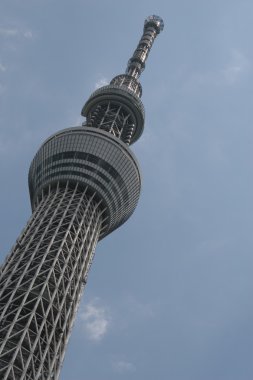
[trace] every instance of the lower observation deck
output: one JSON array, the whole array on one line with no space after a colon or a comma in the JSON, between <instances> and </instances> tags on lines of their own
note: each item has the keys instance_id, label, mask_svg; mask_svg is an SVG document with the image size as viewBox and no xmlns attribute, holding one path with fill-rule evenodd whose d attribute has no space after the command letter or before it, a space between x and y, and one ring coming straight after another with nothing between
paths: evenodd
<instances>
[{"instance_id":1,"label":"lower observation deck","mask_svg":"<svg viewBox=\"0 0 253 380\"><path fill-rule=\"evenodd\" d=\"M55 134L45 141L37 153L31 165L29 173L29 184L32 207L34 209L43 192L47 190L49 186L56 186L57 183L79 185L89 189L91 193L95 192L98 199L100 201L106 217L104 226L101 230L100 239L111 232L125 222L132 214L137 204L139 198L141 182L139 168L136 160L133 154L127 146L118 139L108 133L98 129L89 127L76 127L63 130Z\"/></svg>"}]
</instances>

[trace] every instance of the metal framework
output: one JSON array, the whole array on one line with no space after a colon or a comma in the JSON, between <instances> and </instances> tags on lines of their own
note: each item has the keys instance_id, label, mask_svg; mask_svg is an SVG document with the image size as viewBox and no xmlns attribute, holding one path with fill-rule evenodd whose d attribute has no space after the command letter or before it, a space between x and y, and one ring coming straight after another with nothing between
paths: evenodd
<instances>
[{"instance_id":1,"label":"metal framework","mask_svg":"<svg viewBox=\"0 0 253 380\"><path fill-rule=\"evenodd\" d=\"M19 379L32 380L57 378L80 298L93 257L95 248L99 235L103 217L98 202L94 202L94 196L87 196L86 191L78 188L78 183L73 189L68 183L63 187L57 185L55 189L47 189L22 234L20 236L5 264L1 270L0 293L0 307L1 317L0 334L2 343L0 350L0 379Z\"/></svg>"},{"instance_id":2,"label":"metal framework","mask_svg":"<svg viewBox=\"0 0 253 380\"><path fill-rule=\"evenodd\" d=\"M67 344L80 299L93 258L97 242L122 224L131 216L138 202L141 182L137 161L128 146L140 137L144 126L144 109L140 99L142 89L138 80L156 35L163 29L163 21L157 16L150 16L145 21L143 35L127 67L126 73L116 76L108 86L104 86L93 93L83 107L81 114L87 118L82 127L71 128L57 132L43 143L31 163L29 174L29 186L33 213L26 226L0 270L0 380L47 380L58 379Z\"/></svg>"},{"instance_id":3,"label":"metal framework","mask_svg":"<svg viewBox=\"0 0 253 380\"><path fill-rule=\"evenodd\" d=\"M93 126L109 132L120 139L125 143L129 145L136 141L140 136L143 130L144 124L144 109L140 99L142 92L142 88L138 79L145 68L145 64L155 39L158 34L163 30L164 26L163 20L158 16L153 15L148 17L145 21L143 34L131 58L129 59L125 74L120 74L112 79L109 86L105 86L93 93L84 106L81 114L87 118L87 126Z\"/></svg>"},{"instance_id":4,"label":"metal framework","mask_svg":"<svg viewBox=\"0 0 253 380\"><path fill-rule=\"evenodd\" d=\"M95 127L110 133L124 141L128 146L130 143L134 128L134 122L133 118L129 112L120 104L115 103L111 101L106 102L108 103L98 105L92 115L87 125L87 126L91 127L95 126Z\"/></svg>"}]
</instances>

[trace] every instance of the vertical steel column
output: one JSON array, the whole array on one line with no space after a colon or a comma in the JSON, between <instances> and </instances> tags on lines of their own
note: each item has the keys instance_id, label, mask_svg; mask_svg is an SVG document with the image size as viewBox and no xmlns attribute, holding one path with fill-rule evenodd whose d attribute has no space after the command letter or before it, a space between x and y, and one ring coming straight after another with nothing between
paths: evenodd
<instances>
[{"instance_id":1,"label":"vertical steel column","mask_svg":"<svg viewBox=\"0 0 253 380\"><path fill-rule=\"evenodd\" d=\"M76 311L98 239L102 222L102 212L99 206L99 202L94 201L94 197L79 189L77 184L74 189L67 184L62 188L58 184L56 188L44 192L43 196L9 256L0 271L0 380L19 380L57 379Z\"/></svg>"}]
</instances>

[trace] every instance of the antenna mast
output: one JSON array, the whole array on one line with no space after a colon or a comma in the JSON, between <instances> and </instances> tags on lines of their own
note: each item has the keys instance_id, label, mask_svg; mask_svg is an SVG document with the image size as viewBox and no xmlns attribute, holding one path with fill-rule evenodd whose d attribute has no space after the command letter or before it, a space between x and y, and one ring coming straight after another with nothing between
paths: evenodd
<instances>
[{"instance_id":1,"label":"antenna mast","mask_svg":"<svg viewBox=\"0 0 253 380\"><path fill-rule=\"evenodd\" d=\"M101 129L111 133L120 139L125 143L129 145L136 141L142 133L144 128L144 107L140 99L142 92L142 88L138 79L145 67L145 64L154 41L157 35L163 30L164 26L163 20L159 16L153 15L145 18L143 34L131 58L129 59L125 74L118 75L111 80L110 85L102 87L95 91L90 97L83 107L81 114L86 117L86 121L85 126L93 127Z\"/></svg>"}]
</instances>

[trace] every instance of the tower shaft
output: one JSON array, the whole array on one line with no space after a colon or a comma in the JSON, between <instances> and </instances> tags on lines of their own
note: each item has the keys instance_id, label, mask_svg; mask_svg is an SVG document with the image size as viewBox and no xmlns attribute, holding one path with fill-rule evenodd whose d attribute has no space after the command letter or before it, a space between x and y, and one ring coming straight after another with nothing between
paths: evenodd
<instances>
[{"instance_id":1,"label":"tower shaft","mask_svg":"<svg viewBox=\"0 0 253 380\"><path fill-rule=\"evenodd\" d=\"M0 334L0 380L47 380L58 379L60 366L62 362L76 311L98 239L102 222L102 213L98 202L94 201L94 195L88 195L86 191L80 190L77 184L74 188L67 183L62 188L58 182L56 188L45 190L28 223L1 269L0 280L0 313L1 317Z\"/></svg>"},{"instance_id":2,"label":"tower shaft","mask_svg":"<svg viewBox=\"0 0 253 380\"><path fill-rule=\"evenodd\" d=\"M123 224L133 214L140 195L141 179L137 161L129 146L139 138L144 128L144 108L140 99L141 93L141 86L138 80L156 35L163 29L163 22L159 17L154 15L147 18L144 25L144 33L128 65L127 72L113 78L110 84L97 90L89 97L82 110L82 115L86 117L86 122L82 126L65 129L55 133L42 144L32 161L29 172L29 188L33 213L26 227L18 239L6 261L0 270L0 380L57 380L78 305L92 260L97 242Z\"/></svg>"}]
</instances>

